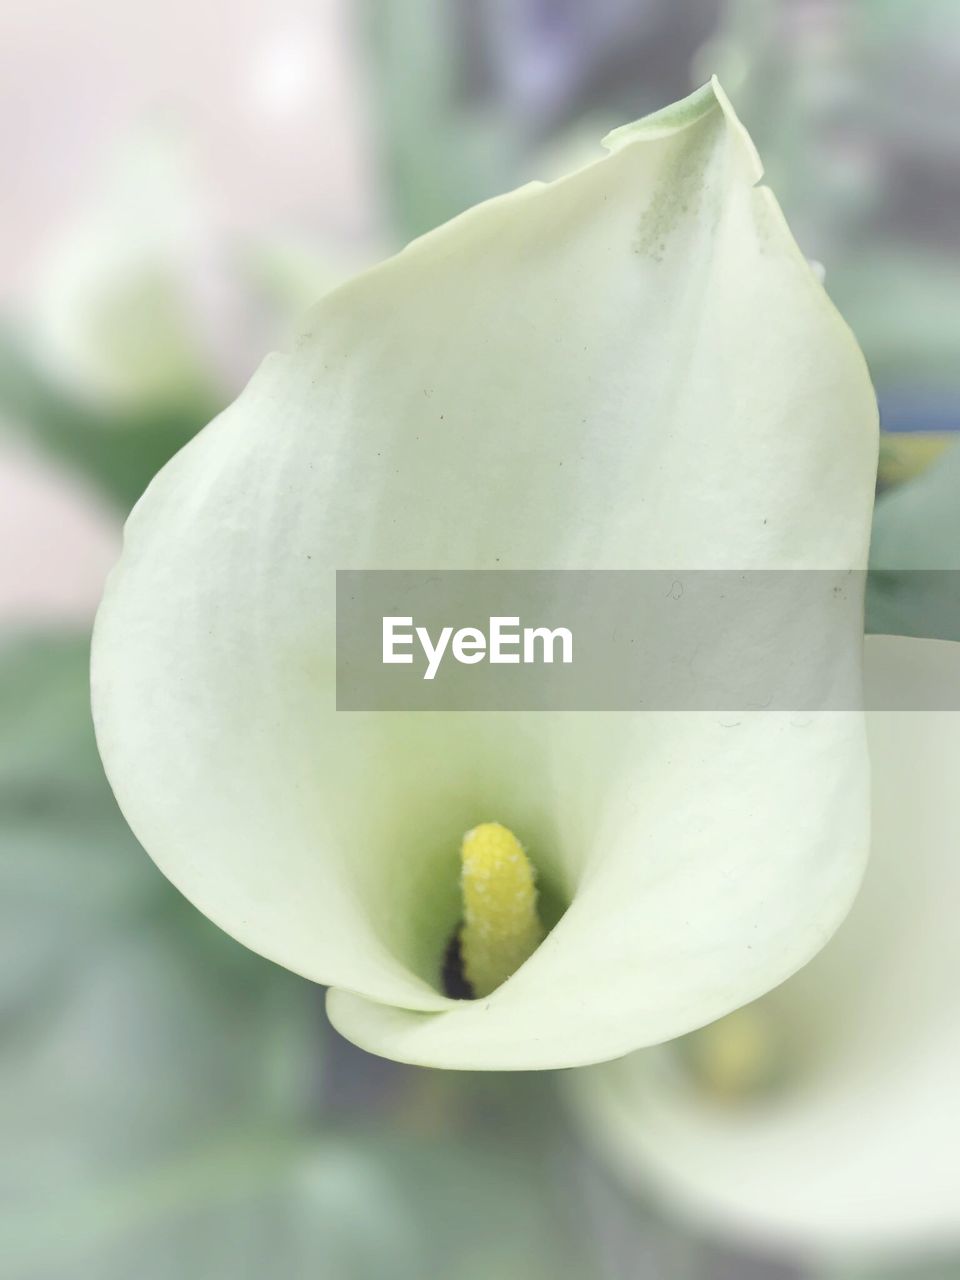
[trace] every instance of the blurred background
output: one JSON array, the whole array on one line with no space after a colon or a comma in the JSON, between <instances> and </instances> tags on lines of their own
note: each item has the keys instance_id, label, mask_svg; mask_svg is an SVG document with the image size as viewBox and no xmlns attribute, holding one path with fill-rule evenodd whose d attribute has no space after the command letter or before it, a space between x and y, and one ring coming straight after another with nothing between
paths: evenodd
<instances>
[{"instance_id":1,"label":"blurred background","mask_svg":"<svg viewBox=\"0 0 960 1280\"><path fill-rule=\"evenodd\" d=\"M551 178L594 156L606 130L684 95L716 70L755 139L801 247L825 265L827 288L858 335L878 389L884 430L871 617L875 629L960 636L956 615L904 570L960 568L960 472L951 435L960 425L960 8L951 0L207 0L0 0L0 990L0 1275L41 1280L304 1277L493 1280L548 1277L770 1280L814 1274L806 1263L717 1242L623 1193L576 1137L549 1076L458 1075L401 1068L349 1047L325 1025L321 991L246 952L185 904L134 844L102 780L88 718L86 672L89 627L128 510L161 464L240 390L265 351L285 341L302 310L335 283L477 201L535 177ZM960 1276L947 1261L869 1274Z\"/></svg>"}]
</instances>

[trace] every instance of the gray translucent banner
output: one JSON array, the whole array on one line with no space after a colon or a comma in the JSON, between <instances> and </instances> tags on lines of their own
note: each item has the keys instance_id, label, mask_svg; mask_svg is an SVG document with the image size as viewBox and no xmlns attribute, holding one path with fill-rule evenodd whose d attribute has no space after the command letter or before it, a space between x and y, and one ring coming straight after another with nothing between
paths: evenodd
<instances>
[{"instance_id":1,"label":"gray translucent banner","mask_svg":"<svg viewBox=\"0 0 960 1280\"><path fill-rule=\"evenodd\" d=\"M864 705L860 679L865 573L852 571L337 571L337 709L343 711L659 711L854 710ZM919 709L960 709L960 689L941 687L936 678L919 692L913 685L907 701L920 701ZM960 617L960 574L927 575L926 590L940 590L953 614ZM872 709L908 709L894 690L869 691Z\"/></svg>"}]
</instances>

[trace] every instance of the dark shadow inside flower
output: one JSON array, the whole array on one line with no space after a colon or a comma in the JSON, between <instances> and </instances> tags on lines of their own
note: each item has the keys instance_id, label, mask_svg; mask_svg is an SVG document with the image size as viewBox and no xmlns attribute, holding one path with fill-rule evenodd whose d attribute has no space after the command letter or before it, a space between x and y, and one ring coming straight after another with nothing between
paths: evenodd
<instances>
[{"instance_id":1,"label":"dark shadow inside flower","mask_svg":"<svg viewBox=\"0 0 960 1280\"><path fill-rule=\"evenodd\" d=\"M441 984L445 994L452 999L475 999L475 993L464 972L461 942L461 925L458 925L448 944L444 954L441 972Z\"/></svg>"}]
</instances>

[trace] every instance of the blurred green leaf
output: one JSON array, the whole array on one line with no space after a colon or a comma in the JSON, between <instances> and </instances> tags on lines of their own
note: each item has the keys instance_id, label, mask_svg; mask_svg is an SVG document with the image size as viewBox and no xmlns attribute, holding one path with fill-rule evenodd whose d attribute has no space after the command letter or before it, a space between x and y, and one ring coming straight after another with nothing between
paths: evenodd
<instances>
[{"instance_id":1,"label":"blurred green leaf","mask_svg":"<svg viewBox=\"0 0 960 1280\"><path fill-rule=\"evenodd\" d=\"M867 632L960 640L960 441L950 446L925 472L881 495L877 501L872 536L867 597Z\"/></svg>"},{"instance_id":2,"label":"blurred green leaf","mask_svg":"<svg viewBox=\"0 0 960 1280\"><path fill-rule=\"evenodd\" d=\"M39 373L8 327L0 327L0 414L7 424L28 434L31 439L94 481L123 512L131 507L164 463L223 407L212 399L125 416L98 412L63 394Z\"/></svg>"},{"instance_id":3,"label":"blurred green leaf","mask_svg":"<svg viewBox=\"0 0 960 1280\"><path fill-rule=\"evenodd\" d=\"M243 1137L155 1167L147 1176L91 1188L39 1218L22 1220L16 1237L7 1241L10 1280L191 1280L314 1280L433 1280L587 1280L572 1256L561 1253L559 1233L539 1214L522 1173L491 1151L468 1152L444 1143L335 1135L299 1137Z\"/></svg>"},{"instance_id":4,"label":"blurred green leaf","mask_svg":"<svg viewBox=\"0 0 960 1280\"><path fill-rule=\"evenodd\" d=\"M515 125L489 106L470 101L464 62L470 52L461 27L465 14L444 0L411 0L406 4L381 4L374 0L366 0L364 7L366 33L375 72L371 85L378 99L376 121L392 225L402 243L437 226L476 203L515 185L518 155Z\"/></svg>"},{"instance_id":5,"label":"blurred green leaf","mask_svg":"<svg viewBox=\"0 0 960 1280\"><path fill-rule=\"evenodd\" d=\"M828 292L855 333L869 363L874 380L885 386L917 385L928 391L935 388L956 394L960 386L960 369L957 358L960 327L960 269L951 256L931 249L906 248L895 242L877 240L851 247L828 264L826 282Z\"/></svg>"},{"instance_id":6,"label":"blurred green leaf","mask_svg":"<svg viewBox=\"0 0 960 1280\"><path fill-rule=\"evenodd\" d=\"M919 1257L903 1259L899 1265L858 1265L854 1264L827 1266L810 1273L809 1280L960 1280L960 1260L950 1257L935 1259Z\"/></svg>"},{"instance_id":7,"label":"blurred green leaf","mask_svg":"<svg viewBox=\"0 0 960 1280\"><path fill-rule=\"evenodd\" d=\"M44 985L69 976L73 952L100 933L108 919L143 911L159 883L116 810L98 762L88 707L86 637L28 638L7 645L0 655L0 1010L31 1005Z\"/></svg>"}]
</instances>

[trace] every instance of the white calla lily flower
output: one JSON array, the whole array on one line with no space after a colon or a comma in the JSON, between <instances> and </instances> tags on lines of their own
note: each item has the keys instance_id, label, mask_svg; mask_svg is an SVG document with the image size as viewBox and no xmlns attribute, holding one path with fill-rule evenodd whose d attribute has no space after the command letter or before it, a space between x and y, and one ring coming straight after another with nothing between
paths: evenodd
<instances>
[{"instance_id":1,"label":"white calla lily flower","mask_svg":"<svg viewBox=\"0 0 960 1280\"><path fill-rule=\"evenodd\" d=\"M862 717L854 713L744 713L734 731L711 713L335 713L335 569L789 569L865 567L877 447L876 407L861 353L789 234L743 128L716 83L607 139L608 156L556 183L531 185L469 211L319 303L293 352L269 357L240 398L162 471L135 510L95 628L93 706L105 768L130 825L163 871L204 913L252 949L331 988L327 1008L336 1027L366 1049L402 1060L451 1068L549 1068L600 1061L690 1030L765 992L815 955L844 917L860 883L868 841L868 774ZM535 870L550 910L538 924L530 900L493 914L515 936L466 948L489 993L473 1001L449 998L439 976L462 913L457 848L483 828L481 870L529 895Z\"/></svg>"},{"instance_id":2,"label":"white calla lily flower","mask_svg":"<svg viewBox=\"0 0 960 1280\"><path fill-rule=\"evenodd\" d=\"M904 710L868 714L874 802L871 862L862 892L838 934L810 965L759 1002L688 1038L571 1075L566 1083L586 1133L632 1185L665 1200L676 1212L741 1241L813 1255L848 1255L859 1264L956 1246L960 1238L960 1119L955 1102L960 1023L957 969L960 952L955 916L960 877L960 808L955 791L960 747L960 712ZM930 690L960 687L960 643L868 636L866 678L872 705L883 705L930 706Z\"/></svg>"}]
</instances>

